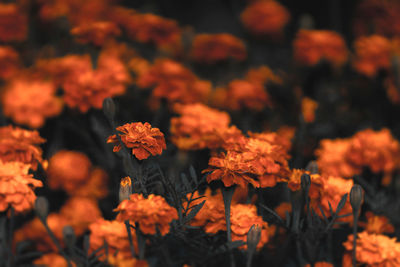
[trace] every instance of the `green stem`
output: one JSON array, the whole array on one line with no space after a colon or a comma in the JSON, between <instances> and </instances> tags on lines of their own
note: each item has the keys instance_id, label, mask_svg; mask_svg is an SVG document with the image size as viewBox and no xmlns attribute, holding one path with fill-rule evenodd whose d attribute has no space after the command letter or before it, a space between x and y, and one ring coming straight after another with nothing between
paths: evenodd
<instances>
[{"instance_id":1,"label":"green stem","mask_svg":"<svg viewBox=\"0 0 400 267\"><path fill-rule=\"evenodd\" d=\"M358 210L354 210L353 215L353 244L352 259L352 263L353 267L356 267L356 250L357 232L358 214L359 210L357 209Z\"/></svg>"},{"instance_id":2,"label":"green stem","mask_svg":"<svg viewBox=\"0 0 400 267\"><path fill-rule=\"evenodd\" d=\"M135 258L135 252L133 244L132 234L131 232L129 220L125 220L125 225L127 230L128 236L130 247L131 253L133 258Z\"/></svg>"},{"instance_id":3,"label":"green stem","mask_svg":"<svg viewBox=\"0 0 400 267\"><path fill-rule=\"evenodd\" d=\"M235 186L230 186L232 187L224 187L222 188L222 192L225 210L225 214L227 230L227 241L230 242L232 241L231 236L231 222L230 217L231 203L233 195L235 190ZM231 265L232 267L236 266L235 265L234 257L232 251L230 251Z\"/></svg>"}]
</instances>

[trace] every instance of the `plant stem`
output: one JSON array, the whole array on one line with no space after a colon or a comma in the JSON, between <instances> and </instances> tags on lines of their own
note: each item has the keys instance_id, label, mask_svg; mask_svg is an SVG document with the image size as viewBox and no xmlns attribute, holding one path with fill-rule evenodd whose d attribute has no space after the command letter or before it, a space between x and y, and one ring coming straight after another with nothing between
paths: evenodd
<instances>
[{"instance_id":1,"label":"plant stem","mask_svg":"<svg viewBox=\"0 0 400 267\"><path fill-rule=\"evenodd\" d=\"M131 253L133 258L134 257L135 259L135 252L133 244L132 234L131 232L129 220L125 220L125 225L127 230L128 236L130 247Z\"/></svg>"},{"instance_id":2,"label":"plant stem","mask_svg":"<svg viewBox=\"0 0 400 267\"><path fill-rule=\"evenodd\" d=\"M227 241L230 242L231 242L231 222L230 217L231 203L234 191L235 191L235 186L230 186L232 187L223 187L221 191L222 191L223 198L225 210L225 214L227 230ZM232 267L236 266L235 265L234 257L232 251L230 251L231 265Z\"/></svg>"},{"instance_id":3,"label":"plant stem","mask_svg":"<svg viewBox=\"0 0 400 267\"><path fill-rule=\"evenodd\" d=\"M352 259L352 263L353 267L356 267L356 247L357 235L357 231L358 215L359 209L357 209L353 211L353 244Z\"/></svg>"}]
</instances>

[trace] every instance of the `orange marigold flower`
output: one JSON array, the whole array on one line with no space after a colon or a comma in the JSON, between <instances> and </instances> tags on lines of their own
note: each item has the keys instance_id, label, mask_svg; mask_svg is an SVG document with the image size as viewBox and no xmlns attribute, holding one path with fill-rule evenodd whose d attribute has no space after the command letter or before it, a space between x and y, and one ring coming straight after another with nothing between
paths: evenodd
<instances>
[{"instance_id":1,"label":"orange marigold flower","mask_svg":"<svg viewBox=\"0 0 400 267\"><path fill-rule=\"evenodd\" d=\"M239 110L243 108L247 108L251 110L259 111L266 107L271 105L269 96L263 85L259 83L254 83L249 81L243 80L233 80L228 84L227 89L227 94L226 96L228 100L227 104L230 109L235 110Z\"/></svg>"},{"instance_id":2,"label":"orange marigold flower","mask_svg":"<svg viewBox=\"0 0 400 267\"><path fill-rule=\"evenodd\" d=\"M146 260L141 260L134 258L124 258L122 255L118 254L115 256L114 257L111 253L108 258L108 262L113 266L118 267L148 267L149 265Z\"/></svg>"},{"instance_id":3,"label":"orange marigold flower","mask_svg":"<svg viewBox=\"0 0 400 267\"><path fill-rule=\"evenodd\" d=\"M299 30L293 44L295 60L299 63L306 66L313 66L317 64L322 60L326 60L333 65L338 67L342 65L347 61L348 55L348 51L344 40L338 33L326 30Z\"/></svg>"},{"instance_id":4,"label":"orange marigold flower","mask_svg":"<svg viewBox=\"0 0 400 267\"><path fill-rule=\"evenodd\" d=\"M369 234L377 234L390 233L394 233L394 229L393 225L389 222L388 218L384 216L380 216L376 215L369 211L367 211L366 214L367 222L359 222L359 226L363 227Z\"/></svg>"},{"instance_id":5,"label":"orange marigold flower","mask_svg":"<svg viewBox=\"0 0 400 267\"><path fill-rule=\"evenodd\" d=\"M9 126L0 127L0 159L4 162L16 161L31 165L32 170L36 170L38 163L43 163L42 154L42 149L38 146L46 141L41 137L37 131L32 131L23 129L18 127Z\"/></svg>"},{"instance_id":6,"label":"orange marigold flower","mask_svg":"<svg viewBox=\"0 0 400 267\"><path fill-rule=\"evenodd\" d=\"M20 67L20 61L18 52L13 48L9 46L0 46L0 78L5 80L10 78L15 75L18 71Z\"/></svg>"},{"instance_id":7,"label":"orange marigold flower","mask_svg":"<svg viewBox=\"0 0 400 267\"><path fill-rule=\"evenodd\" d=\"M311 183L309 190L309 195L310 199L319 199L321 194L322 188L323 178L318 174L311 174L307 171L299 169L293 169L288 181L288 186L292 191L296 191L301 189L301 176L304 174L308 174L310 175Z\"/></svg>"},{"instance_id":8,"label":"orange marigold flower","mask_svg":"<svg viewBox=\"0 0 400 267\"><path fill-rule=\"evenodd\" d=\"M191 71L179 63L169 59L157 59L149 69L140 73L136 84L141 88L155 87L151 95L157 99L164 98L171 103L177 102L184 103L204 102L207 98L211 90L211 83L207 81L201 80Z\"/></svg>"},{"instance_id":9,"label":"orange marigold flower","mask_svg":"<svg viewBox=\"0 0 400 267\"><path fill-rule=\"evenodd\" d=\"M36 196L33 190L37 187L42 187L43 183L39 180L33 178L33 175L29 174L28 173L30 166L19 162L5 162L3 163L0 159L0 212L6 211L10 207L14 208L15 212L20 213L28 211L33 208Z\"/></svg>"},{"instance_id":10,"label":"orange marigold flower","mask_svg":"<svg viewBox=\"0 0 400 267\"><path fill-rule=\"evenodd\" d=\"M243 24L247 30L253 34L258 35L276 35L281 34L285 26L290 20L290 15L287 9L278 2L269 0L270 1L257 1L252 3L245 8L240 17Z\"/></svg>"},{"instance_id":11,"label":"orange marigold flower","mask_svg":"<svg viewBox=\"0 0 400 267\"><path fill-rule=\"evenodd\" d=\"M140 160L148 158L151 155L161 155L163 149L166 149L166 145L164 135L158 128L152 128L150 124L146 122L144 123L139 122L135 123L128 123L122 126L116 128L117 131L121 132L120 136L121 140L127 148L132 148L132 154L136 156L136 158ZM107 143L111 143L116 144L113 149L114 152L117 152L121 149L121 145L116 135L113 135L107 138Z\"/></svg>"},{"instance_id":12,"label":"orange marigold flower","mask_svg":"<svg viewBox=\"0 0 400 267\"><path fill-rule=\"evenodd\" d=\"M97 199L101 199L107 196L108 194L108 175L103 169L96 167L91 170L91 171L88 178L87 178L86 182L77 188L72 192L70 192L70 195L84 197Z\"/></svg>"},{"instance_id":13,"label":"orange marigold flower","mask_svg":"<svg viewBox=\"0 0 400 267\"><path fill-rule=\"evenodd\" d=\"M4 42L15 41L23 41L26 39L28 30L28 19L26 15L20 9L16 4L11 3L5 4L7 3L0 3L0 40Z\"/></svg>"},{"instance_id":14,"label":"orange marigold flower","mask_svg":"<svg viewBox=\"0 0 400 267\"><path fill-rule=\"evenodd\" d=\"M86 44L87 43L92 43L97 46L101 46L111 39L121 34L121 31L115 23L106 21L99 21L91 23L80 25L71 29L71 34L77 37L77 42Z\"/></svg>"},{"instance_id":15,"label":"orange marigold flower","mask_svg":"<svg viewBox=\"0 0 400 267\"><path fill-rule=\"evenodd\" d=\"M119 221L129 220L133 222L138 222L141 231L145 234L150 234L154 235L157 227L162 235L164 235L168 233L170 229L170 221L178 219L178 214L175 208L171 207L162 196L151 194L146 198L141 194L132 194L129 200L122 201L114 211L119 212L116 219Z\"/></svg>"},{"instance_id":16,"label":"orange marigold flower","mask_svg":"<svg viewBox=\"0 0 400 267\"><path fill-rule=\"evenodd\" d=\"M89 228L91 233L90 236L90 251L92 252L104 245L104 242L107 242L109 254L113 255L118 251L118 256L123 259L132 258L130 247L127 230L125 224L121 222L113 220L114 221L108 221L103 219L99 219L91 224L90 224ZM131 231L132 239L134 243L135 251L138 252L137 245L137 240L136 236L135 231Z\"/></svg>"},{"instance_id":17,"label":"orange marigold flower","mask_svg":"<svg viewBox=\"0 0 400 267\"><path fill-rule=\"evenodd\" d=\"M61 113L63 106L62 99L56 96L57 87L53 83L45 81L22 79L13 79L10 83L5 91L2 99L3 109L6 116L10 117L17 123L26 125L32 128L39 128L43 126L46 118L57 116Z\"/></svg>"},{"instance_id":18,"label":"orange marigold flower","mask_svg":"<svg viewBox=\"0 0 400 267\"><path fill-rule=\"evenodd\" d=\"M389 266L400 266L400 246L396 239L397 238L390 238L386 236L382 235L374 234L370 234L365 231L358 234L357 242L356 257L357 262L361 264L365 264L368 266L380 267ZM354 236L352 234L348 236L348 240L342 244L348 252L347 254L350 260L344 261L343 262L350 265L343 265L343 267L348 267L352 266L351 261L351 253L353 249L353 240Z\"/></svg>"},{"instance_id":19,"label":"orange marigold flower","mask_svg":"<svg viewBox=\"0 0 400 267\"><path fill-rule=\"evenodd\" d=\"M244 44L241 40L234 36L230 34L224 33L219 34L199 34L195 36L190 53L190 54L194 61L204 63L210 64L225 60L232 58L236 60L241 61L245 60L247 55L246 48Z\"/></svg>"},{"instance_id":20,"label":"orange marigold flower","mask_svg":"<svg viewBox=\"0 0 400 267\"><path fill-rule=\"evenodd\" d=\"M280 84L282 83L282 79L272 71L269 67L262 65L261 67L249 69L246 74L245 79L246 80L253 83L264 84L271 82L276 84Z\"/></svg>"},{"instance_id":21,"label":"orange marigold flower","mask_svg":"<svg viewBox=\"0 0 400 267\"><path fill-rule=\"evenodd\" d=\"M179 105L175 106L175 111L181 115L181 117L175 117L171 119L171 126L172 142L181 149L188 150L220 147L222 141L217 132L223 133L227 130L231 119L227 113L210 108L205 105L199 103L197 104Z\"/></svg>"},{"instance_id":22,"label":"orange marigold flower","mask_svg":"<svg viewBox=\"0 0 400 267\"><path fill-rule=\"evenodd\" d=\"M294 133L293 129L286 128L281 128L276 132L266 132L258 133L248 132L248 135L253 138L262 140L267 142L276 146L280 146L281 148L283 153L288 153L292 147L292 143L291 139L294 137ZM286 156L289 157L289 155Z\"/></svg>"},{"instance_id":23,"label":"orange marigold flower","mask_svg":"<svg viewBox=\"0 0 400 267\"><path fill-rule=\"evenodd\" d=\"M306 97L305 96L302 100L301 105L302 117L303 115L304 120L306 123L310 123L314 121L315 119L315 112L318 107L318 102L317 102L310 98Z\"/></svg>"},{"instance_id":24,"label":"orange marigold flower","mask_svg":"<svg viewBox=\"0 0 400 267\"><path fill-rule=\"evenodd\" d=\"M319 148L314 152L317 157L317 162L320 173L324 175L328 175L346 177L351 177L362 172L361 168L355 165L348 161L346 155L351 144L351 139L349 138L342 139L338 138L333 140L328 139L324 139L320 141Z\"/></svg>"},{"instance_id":25,"label":"orange marigold flower","mask_svg":"<svg viewBox=\"0 0 400 267\"><path fill-rule=\"evenodd\" d=\"M389 173L390 172L397 168L400 161L400 145L398 141L394 139L389 129L386 128L379 131L375 131L371 129L367 129L359 132L352 137L346 156L350 162L358 166L368 166L374 173L383 172Z\"/></svg>"},{"instance_id":26,"label":"orange marigold flower","mask_svg":"<svg viewBox=\"0 0 400 267\"><path fill-rule=\"evenodd\" d=\"M333 267L335 266L331 263L327 262L316 262L314 265L314 267ZM309 264L305 265L305 267L312 267L310 266L312 265Z\"/></svg>"},{"instance_id":27,"label":"orange marigold flower","mask_svg":"<svg viewBox=\"0 0 400 267\"><path fill-rule=\"evenodd\" d=\"M37 265L49 267L68 267L68 263L64 257L56 253L47 253L49 254L45 254L39 258L33 261L34 264ZM74 267L76 266L75 263L72 262L72 266Z\"/></svg>"},{"instance_id":28,"label":"orange marigold flower","mask_svg":"<svg viewBox=\"0 0 400 267\"><path fill-rule=\"evenodd\" d=\"M274 209L277 214L283 219L286 219L286 212L290 214L292 210L292 204L288 202L282 202Z\"/></svg>"},{"instance_id":29,"label":"orange marigold flower","mask_svg":"<svg viewBox=\"0 0 400 267\"><path fill-rule=\"evenodd\" d=\"M258 225L261 229L261 239L257 245L257 249L261 249L269 240L269 231L267 222L263 221L262 217L257 215L257 209L255 205L249 204L236 204L231 206L231 225L232 241L236 241L241 240L246 242L248 233L252 225ZM242 249L247 249L247 245L243 245L245 246L239 247Z\"/></svg>"},{"instance_id":30,"label":"orange marigold flower","mask_svg":"<svg viewBox=\"0 0 400 267\"><path fill-rule=\"evenodd\" d=\"M361 37L355 40L354 44L355 54L356 52L355 58L353 61L353 67L360 73L365 75L369 77L374 77L381 68L386 70L390 68L391 64L390 58L391 54L391 46L390 41L386 38L382 36L377 35L373 35L366 37L368 36Z\"/></svg>"}]
</instances>

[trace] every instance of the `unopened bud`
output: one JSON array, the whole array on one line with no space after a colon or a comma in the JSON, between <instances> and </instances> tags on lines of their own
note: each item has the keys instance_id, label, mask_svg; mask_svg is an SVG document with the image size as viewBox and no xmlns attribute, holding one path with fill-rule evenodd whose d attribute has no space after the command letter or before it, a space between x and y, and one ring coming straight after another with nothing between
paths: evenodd
<instances>
[{"instance_id":1,"label":"unopened bud","mask_svg":"<svg viewBox=\"0 0 400 267\"><path fill-rule=\"evenodd\" d=\"M76 240L76 236L74 230L71 226L65 226L62 231L64 243L65 243L67 247L73 247L75 244Z\"/></svg>"},{"instance_id":2,"label":"unopened bud","mask_svg":"<svg viewBox=\"0 0 400 267\"><path fill-rule=\"evenodd\" d=\"M318 166L317 162L315 161L310 161L307 166L306 169L306 170L310 172L310 174L317 174L319 173Z\"/></svg>"},{"instance_id":3,"label":"unopened bud","mask_svg":"<svg viewBox=\"0 0 400 267\"><path fill-rule=\"evenodd\" d=\"M105 115L109 120L113 120L115 116L116 111L116 107L114 102L112 98L105 98L103 102L103 111Z\"/></svg>"},{"instance_id":4,"label":"unopened bud","mask_svg":"<svg viewBox=\"0 0 400 267\"><path fill-rule=\"evenodd\" d=\"M248 250L251 251L255 251L256 248L261 238L261 232L262 228L257 225L252 225L247 235L247 242Z\"/></svg>"},{"instance_id":5,"label":"unopened bud","mask_svg":"<svg viewBox=\"0 0 400 267\"><path fill-rule=\"evenodd\" d=\"M124 200L129 199L129 198L132 193L131 179L128 175L127 177L122 178L120 183L119 194L119 201L121 202Z\"/></svg>"},{"instance_id":6,"label":"unopened bud","mask_svg":"<svg viewBox=\"0 0 400 267\"><path fill-rule=\"evenodd\" d=\"M49 205L48 200L44 197L37 197L35 201L34 208L36 215L41 219L46 219L48 214Z\"/></svg>"},{"instance_id":7,"label":"unopened bud","mask_svg":"<svg viewBox=\"0 0 400 267\"><path fill-rule=\"evenodd\" d=\"M309 175L305 173L301 175L301 186L303 190L308 190L311 184L311 180L310 175Z\"/></svg>"},{"instance_id":8,"label":"unopened bud","mask_svg":"<svg viewBox=\"0 0 400 267\"><path fill-rule=\"evenodd\" d=\"M363 201L363 190L361 186L357 184L355 186L354 184L350 192L350 203L352 207L353 211L358 211Z\"/></svg>"}]
</instances>

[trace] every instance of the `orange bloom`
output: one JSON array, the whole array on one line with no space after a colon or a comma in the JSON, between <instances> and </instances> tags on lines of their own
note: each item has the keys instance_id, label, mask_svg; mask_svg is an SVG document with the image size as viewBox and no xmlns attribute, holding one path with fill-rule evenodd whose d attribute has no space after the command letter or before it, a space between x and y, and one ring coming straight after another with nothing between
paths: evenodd
<instances>
[{"instance_id":1,"label":"orange bloom","mask_svg":"<svg viewBox=\"0 0 400 267\"><path fill-rule=\"evenodd\" d=\"M304 120L306 123L310 123L314 121L315 119L315 112L318 107L318 102L317 102L310 98L306 97L305 96L302 100L301 105L301 109Z\"/></svg>"},{"instance_id":2,"label":"orange bloom","mask_svg":"<svg viewBox=\"0 0 400 267\"><path fill-rule=\"evenodd\" d=\"M220 147L222 141L217 132L225 132L228 128L230 122L230 118L228 114L208 107L198 103L199 104L180 105L175 107L175 111L181 115L181 117L175 117L171 119L171 126L172 142L181 149L189 150Z\"/></svg>"},{"instance_id":3,"label":"orange bloom","mask_svg":"<svg viewBox=\"0 0 400 267\"><path fill-rule=\"evenodd\" d=\"M276 35L282 33L283 29L290 19L290 15L287 9L276 1L257 1L252 3L245 8L240 17L243 24L247 30L253 34L258 35Z\"/></svg>"},{"instance_id":4,"label":"orange bloom","mask_svg":"<svg viewBox=\"0 0 400 267\"><path fill-rule=\"evenodd\" d=\"M270 98L263 85L259 83L255 83L244 80L233 80L228 84L226 98L228 101L227 105L230 109L235 110L239 110L243 108L247 108L253 110L259 111L266 107L271 105L269 97Z\"/></svg>"},{"instance_id":5,"label":"orange bloom","mask_svg":"<svg viewBox=\"0 0 400 267\"><path fill-rule=\"evenodd\" d=\"M316 262L314 265L314 267L334 267L334 265L330 263L326 262ZM312 265L309 264L305 265L305 267L312 267L310 266Z\"/></svg>"},{"instance_id":6,"label":"orange bloom","mask_svg":"<svg viewBox=\"0 0 400 267\"><path fill-rule=\"evenodd\" d=\"M290 214L292 210L292 206L291 203L287 202L282 202L274 209L277 214L283 219L286 219L286 212Z\"/></svg>"},{"instance_id":7,"label":"orange bloom","mask_svg":"<svg viewBox=\"0 0 400 267\"><path fill-rule=\"evenodd\" d=\"M348 161L346 155L348 151L351 144L351 138L339 139L340 138L332 140L326 139L321 140L319 148L314 152L317 157L317 162L320 173L324 175L328 175L346 177L351 177L362 172L361 168L355 165Z\"/></svg>"},{"instance_id":8,"label":"orange bloom","mask_svg":"<svg viewBox=\"0 0 400 267\"><path fill-rule=\"evenodd\" d=\"M150 234L154 235L157 227L162 235L164 235L168 233L170 229L170 221L178 219L178 214L175 208L170 206L163 197L157 195L151 194L145 199L142 194L132 194L129 200L123 200L114 211L119 212L116 219L119 221L129 220L135 223L139 223L140 230L145 234Z\"/></svg>"},{"instance_id":9,"label":"orange bloom","mask_svg":"<svg viewBox=\"0 0 400 267\"><path fill-rule=\"evenodd\" d=\"M246 74L245 79L246 80L253 83L263 84L263 85L269 82L275 83L276 84L280 84L282 83L282 79L277 75L273 73L273 71L268 67L263 65L257 68L252 68L248 70Z\"/></svg>"},{"instance_id":10,"label":"orange bloom","mask_svg":"<svg viewBox=\"0 0 400 267\"><path fill-rule=\"evenodd\" d=\"M397 238L390 238L384 235L370 234L365 231L358 234L357 242L356 259L358 263L362 264L366 264L366 266L377 267L396 266L400 266L400 246L396 239ZM352 234L348 236L348 240L342 244L347 251L346 255L350 255L350 260L346 261L345 260L342 262L350 265L343 265L343 267L351 267L351 254L353 247L353 240L354 236Z\"/></svg>"},{"instance_id":11,"label":"orange bloom","mask_svg":"<svg viewBox=\"0 0 400 267\"><path fill-rule=\"evenodd\" d=\"M10 206L14 208L16 213L20 213L28 211L33 208L36 196L33 190L37 187L42 187L42 181L34 179L32 174L28 174L30 166L19 162L5 162L3 163L0 159L0 212L6 211Z\"/></svg>"},{"instance_id":12,"label":"orange bloom","mask_svg":"<svg viewBox=\"0 0 400 267\"><path fill-rule=\"evenodd\" d=\"M92 22L94 23L80 25L71 29L71 34L77 37L77 41L80 43L92 43L97 46L102 46L106 41L111 39L121 34L121 32L117 25L111 22L105 21Z\"/></svg>"},{"instance_id":13,"label":"orange bloom","mask_svg":"<svg viewBox=\"0 0 400 267\"><path fill-rule=\"evenodd\" d=\"M9 46L0 46L0 78L5 80L10 78L15 75L18 71L20 67L19 56L18 52L13 48Z\"/></svg>"},{"instance_id":14,"label":"orange bloom","mask_svg":"<svg viewBox=\"0 0 400 267\"><path fill-rule=\"evenodd\" d=\"M219 34L199 34L195 36L190 53L193 60L197 62L210 64L225 60L232 58L236 60L241 61L245 60L247 55L246 48L244 44L241 40L234 36L230 34L224 33Z\"/></svg>"},{"instance_id":15,"label":"orange bloom","mask_svg":"<svg viewBox=\"0 0 400 267\"><path fill-rule=\"evenodd\" d=\"M253 138L262 140L276 146L280 146L282 150L282 153L289 153L290 149L291 149L292 145L291 139L294 137L294 133L293 129L285 128L281 128L276 132L266 132L258 133L248 132L248 135ZM286 156L289 157L289 155Z\"/></svg>"},{"instance_id":16,"label":"orange bloom","mask_svg":"<svg viewBox=\"0 0 400 267\"><path fill-rule=\"evenodd\" d=\"M23 41L27 38L28 24L28 19L26 15L20 9L16 4L11 3L7 4L3 3L0 3L0 41L4 42L15 41Z\"/></svg>"},{"instance_id":17,"label":"orange bloom","mask_svg":"<svg viewBox=\"0 0 400 267\"><path fill-rule=\"evenodd\" d=\"M99 219L90 225L89 228L91 233L90 236L90 251L92 252L104 245L104 242L107 242L109 254L114 255L118 250L118 257L124 259L131 258L130 244L129 243L127 230L125 224L121 222L113 220L114 221L108 221L103 219ZM132 239L134 243L135 251L138 252L137 245L137 240L136 236L135 231L131 231Z\"/></svg>"},{"instance_id":18,"label":"orange bloom","mask_svg":"<svg viewBox=\"0 0 400 267\"><path fill-rule=\"evenodd\" d=\"M56 96L56 87L53 83L44 81L23 79L15 79L10 82L8 87L5 91L2 99L4 114L9 117L10 117L17 123L26 125L32 128L39 128L43 126L46 118L57 116L61 113L63 106L62 100Z\"/></svg>"},{"instance_id":19,"label":"orange bloom","mask_svg":"<svg viewBox=\"0 0 400 267\"><path fill-rule=\"evenodd\" d=\"M125 258L123 257L119 254L115 255L117 256L109 255L109 256L107 260L112 265L110 266L121 267L148 267L149 265L146 260L141 260L134 258Z\"/></svg>"},{"instance_id":20,"label":"orange bloom","mask_svg":"<svg viewBox=\"0 0 400 267\"><path fill-rule=\"evenodd\" d=\"M391 54L390 53L391 45L389 40L382 36L377 35L367 36L356 39L354 46L356 55L353 61L353 67L360 73L365 75L369 77L374 77L381 68L386 70L390 68L391 64L390 58Z\"/></svg>"},{"instance_id":21,"label":"orange bloom","mask_svg":"<svg viewBox=\"0 0 400 267\"><path fill-rule=\"evenodd\" d=\"M299 169L293 169L288 181L288 186L292 191L296 191L301 189L301 177L303 174L310 174L311 183L309 190L309 195L310 199L319 199L321 195L323 179L319 174L312 174L312 175L307 171Z\"/></svg>"},{"instance_id":22,"label":"orange bloom","mask_svg":"<svg viewBox=\"0 0 400 267\"><path fill-rule=\"evenodd\" d=\"M116 127L117 131L121 132L120 136L121 140L127 148L132 148L132 154L136 156L136 158L140 160L148 158L151 155L161 155L163 149L166 149L166 145L163 133L157 128L152 128L150 124L146 122L147 123L136 122L138 123L128 123L122 126ZM111 143L115 144L113 151L117 152L121 149L121 145L116 135L113 135L107 138L107 143Z\"/></svg>"},{"instance_id":23,"label":"orange bloom","mask_svg":"<svg viewBox=\"0 0 400 267\"><path fill-rule=\"evenodd\" d=\"M49 267L68 267L68 264L64 257L58 254L54 253L47 253L49 254L45 254L39 258L33 261L35 262L32 262L36 265L44 266ZM77 266L73 263L72 264L73 266Z\"/></svg>"},{"instance_id":24,"label":"orange bloom","mask_svg":"<svg viewBox=\"0 0 400 267\"><path fill-rule=\"evenodd\" d=\"M319 63L321 60L325 60L334 65L339 67L347 61L348 55L348 51L344 40L338 33L326 30L299 30L293 44L295 60L300 64L307 66L313 66Z\"/></svg>"},{"instance_id":25,"label":"orange bloom","mask_svg":"<svg viewBox=\"0 0 400 267\"><path fill-rule=\"evenodd\" d=\"M367 129L359 132L352 137L350 145L346 155L349 161L358 166L367 166L375 173L382 172L389 173L398 167L400 160L400 145L398 141L394 139L389 129L386 128L379 131L375 131L371 129Z\"/></svg>"},{"instance_id":26,"label":"orange bloom","mask_svg":"<svg viewBox=\"0 0 400 267\"><path fill-rule=\"evenodd\" d=\"M394 233L394 228L393 226L385 216L380 216L376 215L369 211L367 211L366 214L367 222L359 222L359 226L363 227L369 234L377 234L390 233Z\"/></svg>"},{"instance_id":27,"label":"orange bloom","mask_svg":"<svg viewBox=\"0 0 400 267\"><path fill-rule=\"evenodd\" d=\"M177 102L184 103L204 102L211 91L211 83L207 81L201 80L192 72L181 64L172 60L166 59L157 59L151 67L147 71L139 72L138 75L137 85L141 88L147 88L155 86L155 87L151 95L157 99L164 98L171 103Z\"/></svg>"},{"instance_id":28,"label":"orange bloom","mask_svg":"<svg viewBox=\"0 0 400 267\"><path fill-rule=\"evenodd\" d=\"M97 167L93 167L91 171L88 178L87 178L86 182L77 188L72 192L70 192L70 195L84 197L97 199L101 199L107 196L108 194L108 174L102 169Z\"/></svg>"},{"instance_id":29,"label":"orange bloom","mask_svg":"<svg viewBox=\"0 0 400 267\"><path fill-rule=\"evenodd\" d=\"M41 137L37 131L31 131L16 127L8 126L0 127L0 159L4 162L16 161L31 165L32 170L36 170L38 163L43 163L42 154L42 149L38 146L46 141Z\"/></svg>"}]
</instances>

